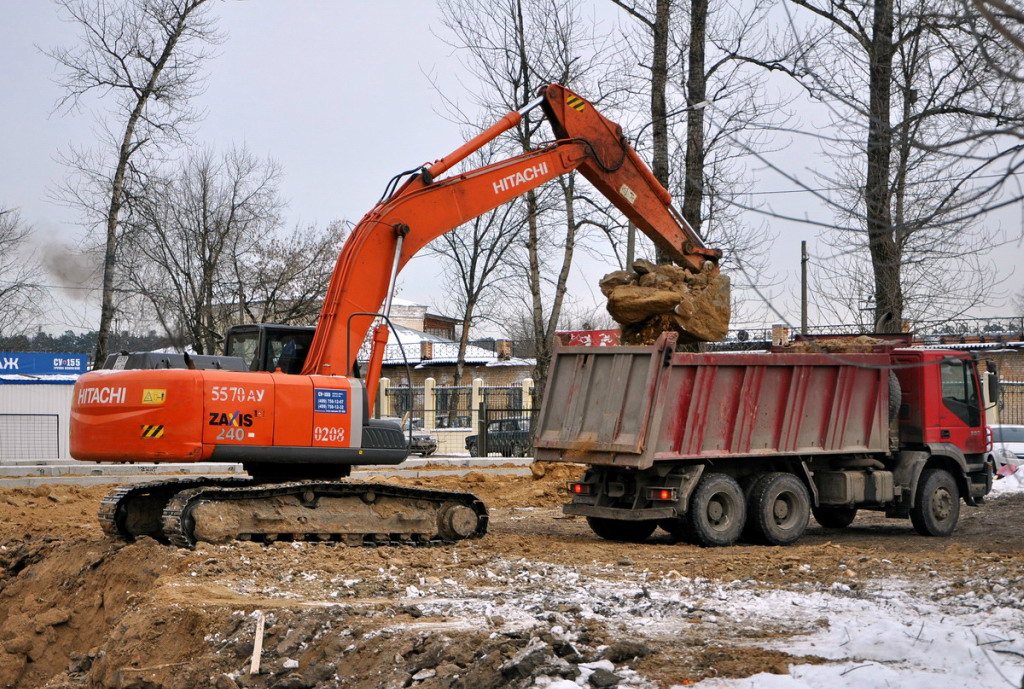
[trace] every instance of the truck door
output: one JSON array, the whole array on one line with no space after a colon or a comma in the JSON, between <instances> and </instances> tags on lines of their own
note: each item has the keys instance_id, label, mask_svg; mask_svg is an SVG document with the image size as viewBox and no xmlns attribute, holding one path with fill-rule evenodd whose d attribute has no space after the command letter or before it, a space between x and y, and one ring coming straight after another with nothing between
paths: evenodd
<instances>
[{"instance_id":1,"label":"truck door","mask_svg":"<svg viewBox=\"0 0 1024 689\"><path fill-rule=\"evenodd\" d=\"M939 362L942 397L942 404L939 410L940 439L944 442L950 442L956 445L966 454L985 453L986 443L984 431L982 427L981 396L974 373L975 369L973 361L948 359Z\"/></svg>"}]
</instances>

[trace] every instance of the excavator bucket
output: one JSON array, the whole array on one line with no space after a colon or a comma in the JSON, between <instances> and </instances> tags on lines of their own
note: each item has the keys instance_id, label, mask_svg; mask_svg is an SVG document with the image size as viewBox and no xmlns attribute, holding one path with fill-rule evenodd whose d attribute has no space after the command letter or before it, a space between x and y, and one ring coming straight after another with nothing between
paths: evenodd
<instances>
[{"instance_id":1,"label":"excavator bucket","mask_svg":"<svg viewBox=\"0 0 1024 689\"><path fill-rule=\"evenodd\" d=\"M599 285L607 300L608 312L621 325L623 344L652 344L662 332L672 331L680 334L679 343L686 343L718 341L724 338L728 330L730 318L730 279L715 270L696 273L676 265L657 265L642 260L634 262L632 270L615 272L605 276Z\"/></svg>"}]
</instances>

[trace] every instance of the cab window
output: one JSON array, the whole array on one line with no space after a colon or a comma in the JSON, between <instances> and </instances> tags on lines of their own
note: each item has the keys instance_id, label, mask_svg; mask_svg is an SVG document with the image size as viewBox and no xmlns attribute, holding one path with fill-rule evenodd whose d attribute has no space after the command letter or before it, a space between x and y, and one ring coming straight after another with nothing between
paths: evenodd
<instances>
[{"instance_id":1,"label":"cab window","mask_svg":"<svg viewBox=\"0 0 1024 689\"><path fill-rule=\"evenodd\" d=\"M953 413L962 421L971 426L976 426L980 424L980 411L973 378L971 374L972 369L967 361L959 360L945 360L940 363L941 382L943 402L946 408Z\"/></svg>"},{"instance_id":2,"label":"cab window","mask_svg":"<svg viewBox=\"0 0 1024 689\"><path fill-rule=\"evenodd\" d=\"M228 341L225 354L242 358L246 366L250 370L255 370L257 366L256 357L259 341L259 335L258 331L252 331L248 332L237 332L233 333Z\"/></svg>"}]
</instances>

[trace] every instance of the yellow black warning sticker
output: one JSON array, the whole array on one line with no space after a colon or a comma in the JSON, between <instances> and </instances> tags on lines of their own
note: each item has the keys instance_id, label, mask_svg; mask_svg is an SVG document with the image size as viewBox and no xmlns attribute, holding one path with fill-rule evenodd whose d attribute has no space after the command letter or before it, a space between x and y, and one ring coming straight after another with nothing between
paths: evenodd
<instances>
[{"instance_id":1,"label":"yellow black warning sticker","mask_svg":"<svg viewBox=\"0 0 1024 689\"><path fill-rule=\"evenodd\" d=\"M154 405L163 404L166 400L166 389L143 389L142 404L149 404Z\"/></svg>"},{"instance_id":2,"label":"yellow black warning sticker","mask_svg":"<svg viewBox=\"0 0 1024 689\"><path fill-rule=\"evenodd\" d=\"M574 94L570 94L567 98L566 102L568 106L576 110L581 112L585 110L586 105L586 101L578 96Z\"/></svg>"},{"instance_id":3,"label":"yellow black warning sticker","mask_svg":"<svg viewBox=\"0 0 1024 689\"><path fill-rule=\"evenodd\" d=\"M142 430L141 437L150 439L161 438L164 434L164 425L141 425Z\"/></svg>"}]
</instances>

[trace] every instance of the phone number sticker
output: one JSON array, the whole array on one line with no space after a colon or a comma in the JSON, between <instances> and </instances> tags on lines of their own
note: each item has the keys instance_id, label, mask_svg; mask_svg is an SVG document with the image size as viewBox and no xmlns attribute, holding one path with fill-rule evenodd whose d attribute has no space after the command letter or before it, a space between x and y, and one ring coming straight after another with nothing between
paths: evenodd
<instances>
[{"instance_id":1,"label":"phone number sticker","mask_svg":"<svg viewBox=\"0 0 1024 689\"><path fill-rule=\"evenodd\" d=\"M324 389L314 389L314 412L329 413L348 414L347 403L348 390Z\"/></svg>"}]
</instances>

